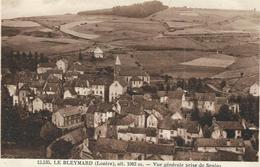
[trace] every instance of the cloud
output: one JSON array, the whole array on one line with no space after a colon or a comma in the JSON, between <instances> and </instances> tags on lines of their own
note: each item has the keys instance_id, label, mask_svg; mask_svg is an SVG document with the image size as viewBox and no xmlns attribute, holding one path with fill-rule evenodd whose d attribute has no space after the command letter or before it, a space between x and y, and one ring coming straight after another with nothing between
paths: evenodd
<instances>
[{"instance_id":1,"label":"cloud","mask_svg":"<svg viewBox=\"0 0 260 167\"><path fill-rule=\"evenodd\" d=\"M2 0L2 18L10 18L32 16L51 15L69 13L75 13L79 11L99 9L108 8L119 5L126 5L143 2L149 0ZM252 0L248 1L242 0L161 0L165 5L176 6L178 7L183 6L203 8L240 9L251 9L256 8L260 11L260 0Z\"/></svg>"}]
</instances>

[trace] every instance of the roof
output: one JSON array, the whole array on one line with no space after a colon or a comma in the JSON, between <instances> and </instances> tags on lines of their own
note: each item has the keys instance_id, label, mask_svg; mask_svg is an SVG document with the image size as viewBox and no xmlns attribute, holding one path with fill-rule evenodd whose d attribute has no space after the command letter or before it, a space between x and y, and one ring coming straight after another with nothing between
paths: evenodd
<instances>
[{"instance_id":1,"label":"roof","mask_svg":"<svg viewBox=\"0 0 260 167\"><path fill-rule=\"evenodd\" d=\"M57 83L47 83L43 89L45 91L49 91L56 92L60 90L60 85Z\"/></svg>"},{"instance_id":2,"label":"roof","mask_svg":"<svg viewBox=\"0 0 260 167\"><path fill-rule=\"evenodd\" d=\"M129 142L127 149L127 152L136 153L154 154L165 155L173 155L174 151L174 147L169 145L157 144L153 144L142 142Z\"/></svg>"},{"instance_id":3,"label":"roof","mask_svg":"<svg viewBox=\"0 0 260 167\"><path fill-rule=\"evenodd\" d=\"M70 95L77 95L77 94L73 88L65 88L64 90L64 94L67 90L68 91L72 94Z\"/></svg>"},{"instance_id":4,"label":"roof","mask_svg":"<svg viewBox=\"0 0 260 167\"><path fill-rule=\"evenodd\" d=\"M118 79L114 81L113 82L111 85L116 83L117 82L123 87L127 86L127 83L122 79Z\"/></svg>"},{"instance_id":5,"label":"roof","mask_svg":"<svg viewBox=\"0 0 260 167\"><path fill-rule=\"evenodd\" d=\"M226 139L224 138L220 139L204 138L197 138L196 142L196 146L199 147L244 147L244 144L243 139Z\"/></svg>"},{"instance_id":6,"label":"roof","mask_svg":"<svg viewBox=\"0 0 260 167\"><path fill-rule=\"evenodd\" d=\"M44 84L44 82L39 81L35 81L31 83L30 86L30 87L35 88L43 88Z\"/></svg>"},{"instance_id":7,"label":"roof","mask_svg":"<svg viewBox=\"0 0 260 167\"><path fill-rule=\"evenodd\" d=\"M206 161L213 160L211 161L216 160L221 160L218 155L218 153L204 152L187 151L177 151L174 156L174 159L177 160L202 160Z\"/></svg>"},{"instance_id":8,"label":"roof","mask_svg":"<svg viewBox=\"0 0 260 167\"><path fill-rule=\"evenodd\" d=\"M66 107L58 110L57 112L58 112L62 115L60 116L66 117L64 116L68 116L80 114L84 111L80 108L82 107L74 106L70 106L72 107Z\"/></svg>"},{"instance_id":9,"label":"roof","mask_svg":"<svg viewBox=\"0 0 260 167\"><path fill-rule=\"evenodd\" d=\"M133 76L131 79L131 81L142 81L142 79L141 79L137 76Z\"/></svg>"},{"instance_id":10,"label":"roof","mask_svg":"<svg viewBox=\"0 0 260 167\"><path fill-rule=\"evenodd\" d=\"M75 85L75 80L66 80L64 84L63 83L64 88L67 87L74 87Z\"/></svg>"},{"instance_id":11,"label":"roof","mask_svg":"<svg viewBox=\"0 0 260 167\"><path fill-rule=\"evenodd\" d=\"M242 130L244 129L241 123L237 121L216 121L216 123L224 129L235 130Z\"/></svg>"},{"instance_id":12,"label":"roof","mask_svg":"<svg viewBox=\"0 0 260 167\"><path fill-rule=\"evenodd\" d=\"M157 135L157 133L156 128L142 128L130 127L127 129L120 129L119 128L118 133L125 133L140 134L144 134L148 136L156 137Z\"/></svg>"},{"instance_id":13,"label":"roof","mask_svg":"<svg viewBox=\"0 0 260 167\"><path fill-rule=\"evenodd\" d=\"M83 129L84 128L77 128L77 129L70 132L63 136L62 135L62 139L67 140L65 141L69 141L73 144L77 144L82 142L86 137L85 133Z\"/></svg>"},{"instance_id":14,"label":"roof","mask_svg":"<svg viewBox=\"0 0 260 167\"><path fill-rule=\"evenodd\" d=\"M68 60L64 58L61 59L56 62L62 61L67 64L68 64Z\"/></svg>"},{"instance_id":15,"label":"roof","mask_svg":"<svg viewBox=\"0 0 260 167\"><path fill-rule=\"evenodd\" d=\"M113 108L112 103L105 103L103 102L101 103L89 105L87 112L89 113L100 112L109 112L113 111L112 108L112 106Z\"/></svg>"},{"instance_id":16,"label":"roof","mask_svg":"<svg viewBox=\"0 0 260 167\"><path fill-rule=\"evenodd\" d=\"M55 101L55 103L61 106L81 106L85 104L88 105L90 102L90 100L88 99L72 98L69 98L65 99L59 99Z\"/></svg>"},{"instance_id":17,"label":"roof","mask_svg":"<svg viewBox=\"0 0 260 167\"><path fill-rule=\"evenodd\" d=\"M57 99L57 96L55 95L49 95L45 94L43 95L38 96L35 98L40 98L43 102L44 103L51 103L55 101L53 100Z\"/></svg>"},{"instance_id":18,"label":"roof","mask_svg":"<svg viewBox=\"0 0 260 167\"><path fill-rule=\"evenodd\" d=\"M39 68L39 67L44 68L55 68L56 66L56 64L54 63L40 63L36 66Z\"/></svg>"},{"instance_id":19,"label":"roof","mask_svg":"<svg viewBox=\"0 0 260 167\"><path fill-rule=\"evenodd\" d=\"M216 96L215 93L195 93L195 99L199 101L215 101Z\"/></svg>"},{"instance_id":20,"label":"roof","mask_svg":"<svg viewBox=\"0 0 260 167\"><path fill-rule=\"evenodd\" d=\"M77 79L75 83L75 87L88 87L89 85L88 84L88 80L78 79Z\"/></svg>"},{"instance_id":21,"label":"roof","mask_svg":"<svg viewBox=\"0 0 260 167\"><path fill-rule=\"evenodd\" d=\"M226 104L227 104L228 100L227 97L216 97L215 99L216 103L221 105Z\"/></svg>"},{"instance_id":22,"label":"roof","mask_svg":"<svg viewBox=\"0 0 260 167\"><path fill-rule=\"evenodd\" d=\"M97 141L95 148L94 148L96 152L107 153L122 153L126 152L126 151L128 147L128 142L126 141L114 139L104 138L98 138Z\"/></svg>"},{"instance_id":23,"label":"roof","mask_svg":"<svg viewBox=\"0 0 260 167\"><path fill-rule=\"evenodd\" d=\"M142 109L142 106L138 104L133 103L132 101L130 104L129 102L127 106L121 106L121 109L122 113L127 113L135 115L143 115L144 113Z\"/></svg>"},{"instance_id":24,"label":"roof","mask_svg":"<svg viewBox=\"0 0 260 167\"><path fill-rule=\"evenodd\" d=\"M161 155L155 154L154 154L150 156L145 159L146 160L164 160L159 156Z\"/></svg>"},{"instance_id":25,"label":"roof","mask_svg":"<svg viewBox=\"0 0 260 167\"><path fill-rule=\"evenodd\" d=\"M199 133L199 123L197 121L181 120L173 120L169 118L171 117L166 117L166 118L159 122L158 128L161 129L173 130L177 130L177 128L181 128L186 129L188 133Z\"/></svg>"},{"instance_id":26,"label":"roof","mask_svg":"<svg viewBox=\"0 0 260 167\"><path fill-rule=\"evenodd\" d=\"M160 129L173 130L177 130L177 127L175 121L170 118L171 117L166 117L166 118L160 121L158 125L159 130Z\"/></svg>"},{"instance_id":27,"label":"roof","mask_svg":"<svg viewBox=\"0 0 260 167\"><path fill-rule=\"evenodd\" d=\"M52 74L50 74L47 79L47 82L50 83L60 83L61 81L61 80Z\"/></svg>"},{"instance_id":28,"label":"roof","mask_svg":"<svg viewBox=\"0 0 260 167\"><path fill-rule=\"evenodd\" d=\"M118 56L116 58L115 65L121 65L121 62Z\"/></svg>"},{"instance_id":29,"label":"roof","mask_svg":"<svg viewBox=\"0 0 260 167\"><path fill-rule=\"evenodd\" d=\"M148 74L143 70L138 67L134 66L123 66L120 68L119 75L120 76L147 76Z\"/></svg>"},{"instance_id":30,"label":"roof","mask_svg":"<svg viewBox=\"0 0 260 167\"><path fill-rule=\"evenodd\" d=\"M21 90L27 91L31 91L31 90L28 84L24 84L20 89Z\"/></svg>"},{"instance_id":31,"label":"roof","mask_svg":"<svg viewBox=\"0 0 260 167\"><path fill-rule=\"evenodd\" d=\"M103 51L98 47L96 47L94 51L94 53L103 53Z\"/></svg>"},{"instance_id":32,"label":"roof","mask_svg":"<svg viewBox=\"0 0 260 167\"><path fill-rule=\"evenodd\" d=\"M120 126L125 125L129 125L134 122L135 122L135 118L134 120L133 116L129 115L125 115L127 116L119 117L114 117L114 118L110 120L110 125L115 125Z\"/></svg>"},{"instance_id":33,"label":"roof","mask_svg":"<svg viewBox=\"0 0 260 167\"><path fill-rule=\"evenodd\" d=\"M52 70L48 70L47 73L50 74L63 74L63 71L58 69L50 69Z\"/></svg>"}]
</instances>

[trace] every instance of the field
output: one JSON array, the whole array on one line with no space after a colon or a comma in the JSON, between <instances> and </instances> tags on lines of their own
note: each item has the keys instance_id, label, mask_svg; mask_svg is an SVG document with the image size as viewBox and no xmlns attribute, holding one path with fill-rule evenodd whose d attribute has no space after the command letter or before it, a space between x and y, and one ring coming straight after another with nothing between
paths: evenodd
<instances>
[{"instance_id":1,"label":"field","mask_svg":"<svg viewBox=\"0 0 260 167\"><path fill-rule=\"evenodd\" d=\"M37 27L41 25L32 21L28 21L14 20L3 20L2 23L3 26L8 27Z\"/></svg>"},{"instance_id":2,"label":"field","mask_svg":"<svg viewBox=\"0 0 260 167\"><path fill-rule=\"evenodd\" d=\"M247 11L214 10L202 9L179 8L170 8L154 14L145 18L129 18L107 15L77 15L73 14L63 15L34 17L23 19L10 20L14 26L10 27L3 25L2 28L3 32L2 37L3 47L7 46L24 52L35 51L43 53L49 56L53 56L60 55L76 59L80 48L84 56L88 49L92 49L98 45L105 51L106 60L90 63L88 59L84 60L91 65L100 66L113 66L115 58L118 54L121 60L124 65L141 66L150 73L155 74L167 74L179 78L199 77L203 78L207 77L231 80L239 77L243 72L246 77L254 76L259 73L258 66L260 47L260 38L259 34L260 16L259 12ZM20 27L21 21L30 21L30 27Z\"/></svg>"},{"instance_id":3,"label":"field","mask_svg":"<svg viewBox=\"0 0 260 167\"><path fill-rule=\"evenodd\" d=\"M235 62L235 58L231 56L223 55L216 55L213 57L214 56L207 57L203 57L186 62L180 64L194 66L216 67L225 68L229 66Z\"/></svg>"}]
</instances>

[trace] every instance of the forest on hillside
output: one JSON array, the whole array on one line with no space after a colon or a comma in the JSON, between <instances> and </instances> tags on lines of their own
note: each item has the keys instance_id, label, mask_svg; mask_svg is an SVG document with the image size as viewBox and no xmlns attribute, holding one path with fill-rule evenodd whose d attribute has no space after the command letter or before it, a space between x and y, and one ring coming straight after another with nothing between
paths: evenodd
<instances>
[{"instance_id":1,"label":"forest on hillside","mask_svg":"<svg viewBox=\"0 0 260 167\"><path fill-rule=\"evenodd\" d=\"M135 4L128 6L118 6L114 7L111 9L96 10L92 11L86 11L80 12L77 14L82 15L113 15L127 17L141 18L146 17L152 15L152 14L168 8L168 7L164 5L159 1L150 1L142 3L136 4Z\"/></svg>"}]
</instances>

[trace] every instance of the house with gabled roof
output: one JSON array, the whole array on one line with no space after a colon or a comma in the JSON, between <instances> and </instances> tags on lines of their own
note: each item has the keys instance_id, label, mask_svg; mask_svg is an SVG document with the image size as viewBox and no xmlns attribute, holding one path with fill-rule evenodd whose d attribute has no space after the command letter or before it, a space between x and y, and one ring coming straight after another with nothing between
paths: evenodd
<instances>
[{"instance_id":1,"label":"house with gabled roof","mask_svg":"<svg viewBox=\"0 0 260 167\"><path fill-rule=\"evenodd\" d=\"M126 129L119 129L117 133L117 136L119 140L132 141L136 141L152 143L158 143L157 134L157 129L155 128L142 128L130 127Z\"/></svg>"},{"instance_id":2,"label":"house with gabled roof","mask_svg":"<svg viewBox=\"0 0 260 167\"><path fill-rule=\"evenodd\" d=\"M83 120L82 119L82 114L84 114L85 113L84 108L80 106L81 107L75 106L70 106L72 107L68 107L62 108L52 114L52 123L56 125L58 128L65 129L69 129L77 127L84 124Z\"/></svg>"},{"instance_id":3,"label":"house with gabled roof","mask_svg":"<svg viewBox=\"0 0 260 167\"><path fill-rule=\"evenodd\" d=\"M75 87L74 85L75 93L76 91L77 95L82 96L87 96L91 94L92 93L91 91L90 82L88 80L78 79L75 81Z\"/></svg>"},{"instance_id":4,"label":"house with gabled roof","mask_svg":"<svg viewBox=\"0 0 260 167\"><path fill-rule=\"evenodd\" d=\"M63 73L67 72L69 65L69 61L67 59L63 58L59 60L56 62L57 69L58 68L60 71L61 69Z\"/></svg>"},{"instance_id":5,"label":"house with gabled roof","mask_svg":"<svg viewBox=\"0 0 260 167\"><path fill-rule=\"evenodd\" d=\"M28 84L25 84L19 89L18 94L18 100L20 105L24 106L28 106L30 101L33 97L33 95L34 95L32 90L30 88Z\"/></svg>"},{"instance_id":6,"label":"house with gabled roof","mask_svg":"<svg viewBox=\"0 0 260 167\"><path fill-rule=\"evenodd\" d=\"M73 88L65 88L64 90L63 97L64 99L71 98L77 98L77 94Z\"/></svg>"},{"instance_id":7,"label":"house with gabled roof","mask_svg":"<svg viewBox=\"0 0 260 167\"><path fill-rule=\"evenodd\" d=\"M33 107L32 111L33 113L38 112L43 110L47 110L51 112L53 112L55 108L54 106L54 102L57 97L55 96L57 95L40 95L36 97L35 98L32 102Z\"/></svg>"},{"instance_id":8,"label":"house with gabled roof","mask_svg":"<svg viewBox=\"0 0 260 167\"><path fill-rule=\"evenodd\" d=\"M190 145L192 145L192 142L197 138L203 137L202 129L200 127L197 121L181 120L174 120L169 117L166 117L166 118L159 122L158 128L159 130L159 139L161 139L163 141L175 141L175 138L180 137L184 140L185 144Z\"/></svg>"},{"instance_id":9,"label":"house with gabled roof","mask_svg":"<svg viewBox=\"0 0 260 167\"><path fill-rule=\"evenodd\" d=\"M46 82L43 88L43 94L54 95L54 94L59 95L62 93L62 89L60 84L58 83L50 83Z\"/></svg>"},{"instance_id":10,"label":"house with gabled roof","mask_svg":"<svg viewBox=\"0 0 260 167\"><path fill-rule=\"evenodd\" d=\"M122 105L121 108L121 113L124 114L128 114L134 118L135 120L135 127L144 128L145 126L145 111L144 113L142 105L132 102L130 102L130 103L126 105Z\"/></svg>"},{"instance_id":11,"label":"house with gabled roof","mask_svg":"<svg viewBox=\"0 0 260 167\"><path fill-rule=\"evenodd\" d=\"M94 58L100 59L101 57L101 59L104 58L104 52L98 47L96 47L93 52L94 54Z\"/></svg>"},{"instance_id":12,"label":"house with gabled roof","mask_svg":"<svg viewBox=\"0 0 260 167\"><path fill-rule=\"evenodd\" d=\"M259 96L260 92L259 94L260 90L259 82L258 82L254 83L254 84L250 86L249 90L249 94L250 94L256 97Z\"/></svg>"},{"instance_id":13,"label":"house with gabled roof","mask_svg":"<svg viewBox=\"0 0 260 167\"><path fill-rule=\"evenodd\" d=\"M227 138L241 138L242 136L242 132L244 128L241 122L237 121L216 121L215 116L212 120L212 126L210 128L212 131L211 137L214 139Z\"/></svg>"},{"instance_id":14,"label":"house with gabled roof","mask_svg":"<svg viewBox=\"0 0 260 167\"><path fill-rule=\"evenodd\" d=\"M92 104L88 106L87 113L90 116L94 118L90 120L93 120L93 126L94 128L108 121L108 119L113 117L115 116L115 112L112 108L112 104L110 103L100 103L96 104Z\"/></svg>"},{"instance_id":15,"label":"house with gabled roof","mask_svg":"<svg viewBox=\"0 0 260 167\"><path fill-rule=\"evenodd\" d=\"M121 96L119 95L123 95L127 90L127 84L122 80L115 80L109 87L109 101L111 102L115 100Z\"/></svg>"},{"instance_id":16,"label":"house with gabled roof","mask_svg":"<svg viewBox=\"0 0 260 167\"><path fill-rule=\"evenodd\" d=\"M224 151L228 152L241 154L244 155L245 153L245 145L243 139L221 139L203 138L197 138L195 142L195 149L199 152L213 152Z\"/></svg>"}]
</instances>

